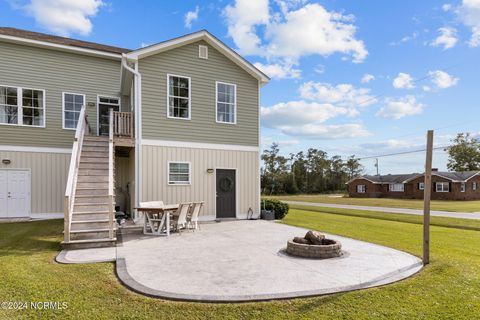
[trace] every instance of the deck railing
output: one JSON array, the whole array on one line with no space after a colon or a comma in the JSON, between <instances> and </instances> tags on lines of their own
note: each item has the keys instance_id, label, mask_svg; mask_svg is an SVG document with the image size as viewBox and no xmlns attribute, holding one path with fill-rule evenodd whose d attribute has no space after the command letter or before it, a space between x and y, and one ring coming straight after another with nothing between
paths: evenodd
<instances>
[{"instance_id":1,"label":"deck railing","mask_svg":"<svg viewBox=\"0 0 480 320\"><path fill-rule=\"evenodd\" d=\"M88 117L86 113L86 107L82 106L78 121L73 144L67 181L64 202L64 242L69 244L70 238L71 222L72 218L76 188L80 159L84 136L90 133L90 126L88 121Z\"/></svg>"},{"instance_id":2,"label":"deck railing","mask_svg":"<svg viewBox=\"0 0 480 320\"><path fill-rule=\"evenodd\" d=\"M133 123L133 113L129 112L121 112L113 111L113 116L110 117L110 124L114 123L113 124L113 135L117 137L128 138L133 138L134 134ZM112 126L109 131L112 132Z\"/></svg>"}]
</instances>

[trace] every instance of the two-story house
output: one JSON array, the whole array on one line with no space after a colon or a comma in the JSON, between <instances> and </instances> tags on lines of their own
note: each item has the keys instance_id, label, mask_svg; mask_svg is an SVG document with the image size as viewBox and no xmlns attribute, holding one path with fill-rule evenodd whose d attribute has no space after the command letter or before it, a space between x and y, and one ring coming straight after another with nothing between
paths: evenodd
<instances>
[{"instance_id":1,"label":"two-story house","mask_svg":"<svg viewBox=\"0 0 480 320\"><path fill-rule=\"evenodd\" d=\"M259 148L260 144L259 101L260 88L269 81L268 77L207 31L201 31L136 50L131 50L11 28L0 28L0 124L0 218L25 217L65 217L65 243L91 243L115 241L114 209L130 213L136 218L134 209L141 201L160 200L169 203L205 201L201 219L212 220L219 218L245 218L249 211L258 215L260 208Z\"/></svg>"}]
</instances>

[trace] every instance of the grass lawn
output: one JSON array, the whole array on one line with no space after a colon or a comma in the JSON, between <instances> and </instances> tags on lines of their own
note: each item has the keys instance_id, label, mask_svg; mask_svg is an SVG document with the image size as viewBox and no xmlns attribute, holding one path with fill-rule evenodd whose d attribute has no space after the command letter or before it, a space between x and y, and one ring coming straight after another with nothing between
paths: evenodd
<instances>
[{"instance_id":1,"label":"grass lawn","mask_svg":"<svg viewBox=\"0 0 480 320\"><path fill-rule=\"evenodd\" d=\"M44 311L26 310L20 311L0 310L0 319L25 318L54 318L115 319L124 318L191 319L478 319L480 306L480 231L432 226L431 243L431 264L412 278L383 287L313 298L255 303L233 304L208 304L173 302L150 298L132 292L124 288L115 277L113 264L109 263L85 265L63 265L53 262L61 239L62 221L57 220L26 223L0 224L0 301L59 301L68 303L68 309L57 311ZM363 216L349 216L337 213L327 213L316 211L293 209L282 222L381 244L403 250L419 256L421 252L421 226L414 222L392 221Z\"/></svg>"},{"instance_id":2,"label":"grass lawn","mask_svg":"<svg viewBox=\"0 0 480 320\"><path fill-rule=\"evenodd\" d=\"M296 201L338 204L372 206L376 206L400 208L419 209L423 209L423 200L403 199L375 198L360 198L338 197L333 197L330 195L321 194L317 195L283 195L267 197L265 198L275 198L283 200ZM431 210L458 212L480 212L480 200L470 201L458 201L436 200L431 200Z\"/></svg>"}]
</instances>

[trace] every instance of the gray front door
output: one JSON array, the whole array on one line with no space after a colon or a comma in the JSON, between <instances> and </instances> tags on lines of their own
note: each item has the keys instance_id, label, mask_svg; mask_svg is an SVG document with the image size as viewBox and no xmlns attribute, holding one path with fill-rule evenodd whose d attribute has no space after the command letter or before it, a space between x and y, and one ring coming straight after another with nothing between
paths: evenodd
<instances>
[{"instance_id":1,"label":"gray front door","mask_svg":"<svg viewBox=\"0 0 480 320\"><path fill-rule=\"evenodd\" d=\"M216 172L216 217L219 218L236 218L236 179L235 170L227 169L217 169Z\"/></svg>"}]
</instances>

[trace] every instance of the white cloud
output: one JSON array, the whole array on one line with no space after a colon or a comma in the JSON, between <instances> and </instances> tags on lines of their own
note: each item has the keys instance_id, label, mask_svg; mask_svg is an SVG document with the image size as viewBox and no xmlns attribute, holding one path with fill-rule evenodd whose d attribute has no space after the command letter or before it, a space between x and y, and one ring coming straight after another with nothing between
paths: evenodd
<instances>
[{"instance_id":1,"label":"white cloud","mask_svg":"<svg viewBox=\"0 0 480 320\"><path fill-rule=\"evenodd\" d=\"M371 74L364 74L361 79L361 83L368 83L374 80L375 80L375 76Z\"/></svg>"},{"instance_id":2,"label":"white cloud","mask_svg":"<svg viewBox=\"0 0 480 320\"><path fill-rule=\"evenodd\" d=\"M443 3L442 7L441 7L444 12L448 12L449 11L452 9L452 5L450 4L446 4L448 3L444 4Z\"/></svg>"},{"instance_id":3,"label":"white cloud","mask_svg":"<svg viewBox=\"0 0 480 320\"><path fill-rule=\"evenodd\" d=\"M292 125L296 126L308 124L315 122L320 123L340 115L344 115L348 113L348 109L341 107L337 107L330 104L324 104L299 100L300 101L291 101L284 103L279 103L269 107L262 107L261 109L262 125L272 128L279 128Z\"/></svg>"},{"instance_id":4,"label":"white cloud","mask_svg":"<svg viewBox=\"0 0 480 320\"><path fill-rule=\"evenodd\" d=\"M276 79L296 79L301 77L301 70L295 68L294 65L290 64L272 63L274 64L263 64L258 62L253 64L264 73L270 77Z\"/></svg>"},{"instance_id":5,"label":"white cloud","mask_svg":"<svg viewBox=\"0 0 480 320\"><path fill-rule=\"evenodd\" d=\"M393 80L393 87L397 89L411 89L415 87L413 83L413 79L410 74L400 72L397 77Z\"/></svg>"},{"instance_id":6,"label":"white cloud","mask_svg":"<svg viewBox=\"0 0 480 320\"><path fill-rule=\"evenodd\" d=\"M192 27L192 23L198 19L199 14L199 10L200 10L199 6L196 6L194 11L188 11L185 15L184 19L184 23L185 27L189 29Z\"/></svg>"},{"instance_id":7,"label":"white cloud","mask_svg":"<svg viewBox=\"0 0 480 320\"><path fill-rule=\"evenodd\" d=\"M356 26L352 24L353 16L326 10L321 4L307 4L297 9L298 5L303 5L304 1L277 1L281 9L280 12L271 12L268 0L251 1L247 0L236 0L234 6L228 5L224 10L228 25L228 33L235 43L241 53L245 55L257 55L273 59L284 59L291 62L296 62L300 57L314 54L328 56L334 53L342 53L351 56L354 62L362 62L368 54L363 42L355 37ZM257 29L264 31L262 37Z\"/></svg>"},{"instance_id":8,"label":"white cloud","mask_svg":"<svg viewBox=\"0 0 480 320\"><path fill-rule=\"evenodd\" d=\"M370 95L370 89L364 88L356 88L350 84L339 84L335 86L327 83L322 83L310 81L302 84L299 89L300 95L303 99L318 101L316 102L331 103L343 107L349 107L349 115L354 115L358 114L358 108L371 105L377 102L377 100L374 96Z\"/></svg>"},{"instance_id":9,"label":"white cloud","mask_svg":"<svg viewBox=\"0 0 480 320\"><path fill-rule=\"evenodd\" d=\"M457 35L457 31L455 28L449 27L443 27L438 29L438 31L440 34L436 39L431 42L431 45L436 47L441 46L442 46L444 50L449 49L454 47L458 41Z\"/></svg>"},{"instance_id":10,"label":"white cloud","mask_svg":"<svg viewBox=\"0 0 480 320\"><path fill-rule=\"evenodd\" d=\"M86 36L90 34L93 28L91 18L95 16L101 6L106 4L101 0L31 0L24 8L29 15L33 16L37 23L56 34L67 36L72 33L77 33Z\"/></svg>"},{"instance_id":11,"label":"white cloud","mask_svg":"<svg viewBox=\"0 0 480 320\"><path fill-rule=\"evenodd\" d=\"M402 118L408 116L419 114L423 111L424 105L416 101L415 97L411 95L406 96L397 100L390 98L385 99L386 106L381 108L376 115L380 117L387 118L395 119L397 120Z\"/></svg>"},{"instance_id":12,"label":"white cloud","mask_svg":"<svg viewBox=\"0 0 480 320\"><path fill-rule=\"evenodd\" d=\"M468 44L472 47L476 47L480 46L480 0L463 0L461 4L456 11L457 16L461 20L463 24L470 28L472 33Z\"/></svg>"},{"instance_id":13,"label":"white cloud","mask_svg":"<svg viewBox=\"0 0 480 320\"><path fill-rule=\"evenodd\" d=\"M317 74L321 74L325 73L325 66L321 64L318 64L314 69L314 70Z\"/></svg>"},{"instance_id":14,"label":"white cloud","mask_svg":"<svg viewBox=\"0 0 480 320\"><path fill-rule=\"evenodd\" d=\"M369 131L362 125L353 123L351 124L328 125L318 124L308 124L301 126L295 127L287 126L282 128L281 131L286 134L294 136L299 136L304 138L316 140L333 139L349 139L353 138L364 137L370 135Z\"/></svg>"},{"instance_id":15,"label":"white cloud","mask_svg":"<svg viewBox=\"0 0 480 320\"><path fill-rule=\"evenodd\" d=\"M438 89L445 89L454 86L458 83L459 79L451 75L446 72L439 70L435 70L437 71L431 71L430 70L429 75L431 78L432 83L436 85Z\"/></svg>"}]
</instances>

